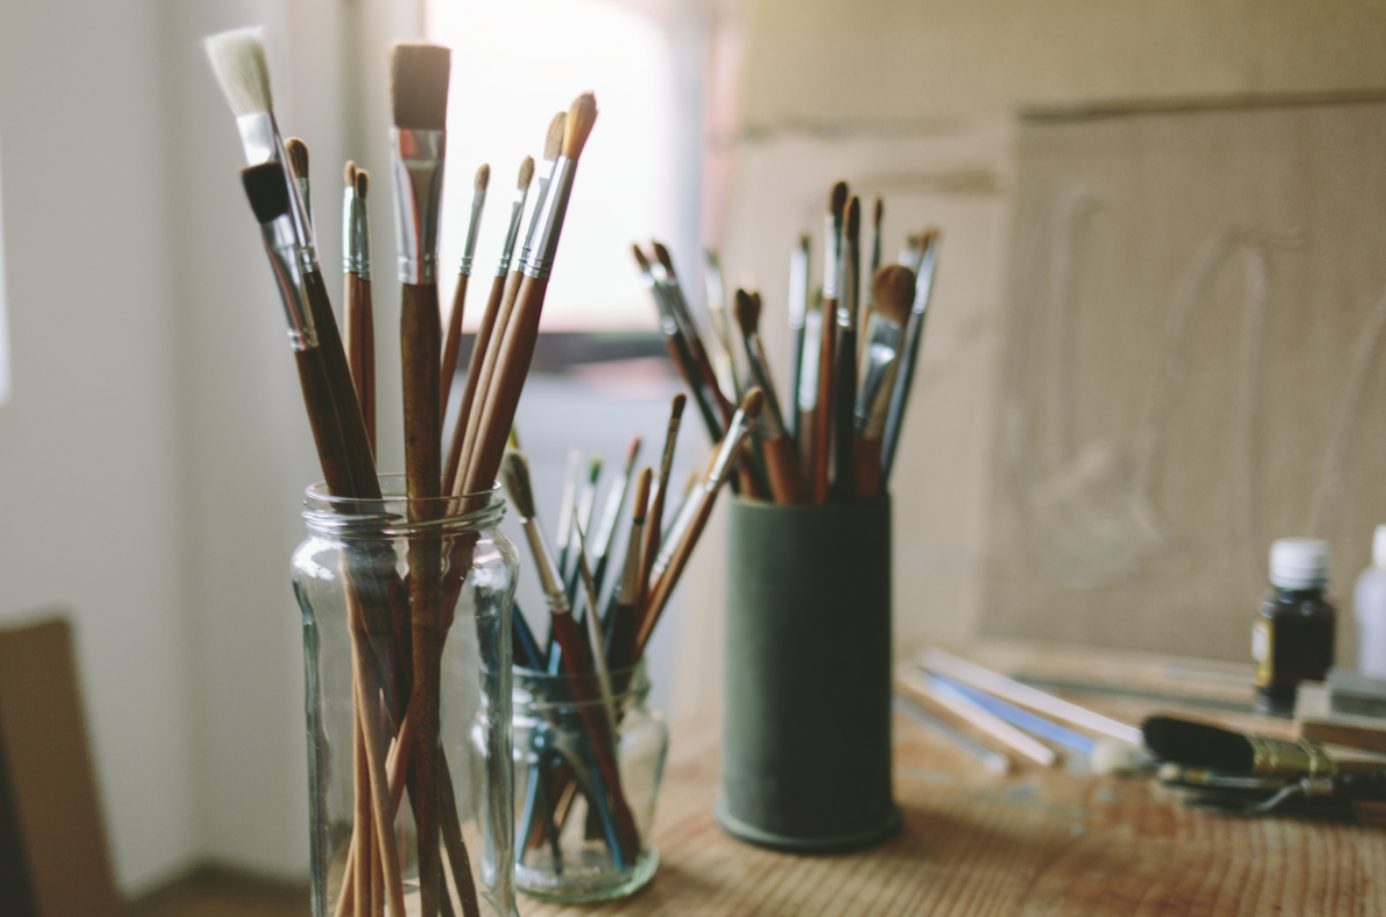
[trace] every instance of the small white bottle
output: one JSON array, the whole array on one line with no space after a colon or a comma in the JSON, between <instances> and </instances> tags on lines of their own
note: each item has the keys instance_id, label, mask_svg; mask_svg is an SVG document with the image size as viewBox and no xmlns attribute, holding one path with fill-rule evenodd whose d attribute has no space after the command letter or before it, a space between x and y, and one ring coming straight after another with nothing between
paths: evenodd
<instances>
[{"instance_id":1,"label":"small white bottle","mask_svg":"<svg viewBox=\"0 0 1386 917\"><path fill-rule=\"evenodd\" d=\"M1372 565L1362 572L1357 581L1354 596L1354 608L1358 626L1358 668L1362 674L1386 679L1386 525L1377 525L1373 538Z\"/></svg>"}]
</instances>

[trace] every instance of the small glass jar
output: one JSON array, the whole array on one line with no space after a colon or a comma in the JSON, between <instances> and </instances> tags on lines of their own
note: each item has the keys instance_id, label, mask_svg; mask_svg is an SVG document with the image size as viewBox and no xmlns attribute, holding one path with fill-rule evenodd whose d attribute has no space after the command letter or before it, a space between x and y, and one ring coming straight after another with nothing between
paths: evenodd
<instances>
[{"instance_id":1,"label":"small glass jar","mask_svg":"<svg viewBox=\"0 0 1386 917\"><path fill-rule=\"evenodd\" d=\"M514 547L497 529L505 508L499 490L458 499L406 500L403 477L381 477L382 500L332 498L321 484L308 488L303 516L309 533L293 556L293 584L302 614L306 679L312 858L312 914L319 917L366 913L394 917L478 913L508 917L514 913L510 615L518 567ZM433 751L424 768L417 765L427 750Z\"/></svg>"},{"instance_id":2,"label":"small glass jar","mask_svg":"<svg viewBox=\"0 0 1386 917\"><path fill-rule=\"evenodd\" d=\"M1283 538L1273 541L1270 558L1270 592L1260 605L1253 625L1252 654L1256 667L1257 708L1263 712L1281 716L1293 716L1299 683L1306 681L1322 681L1333 664L1337 612L1326 596L1329 561L1329 544L1324 540L1305 538Z\"/></svg>"},{"instance_id":3,"label":"small glass jar","mask_svg":"<svg viewBox=\"0 0 1386 917\"><path fill-rule=\"evenodd\" d=\"M608 711L596 676L551 675L517 667L514 674L514 751L516 767L516 882L521 891L548 901L573 902L609 900L634 893L655 875L659 855L649 840L669 744L668 730L662 717L646 704L650 687L643 661L632 668L611 671L612 699L610 714L616 720L616 786L609 786L592 750L593 722L608 723ZM615 806L627 806L639 837L624 843L616 824ZM598 740L609 742L611 733L603 726ZM573 696L599 698L585 703L574 702Z\"/></svg>"}]
</instances>

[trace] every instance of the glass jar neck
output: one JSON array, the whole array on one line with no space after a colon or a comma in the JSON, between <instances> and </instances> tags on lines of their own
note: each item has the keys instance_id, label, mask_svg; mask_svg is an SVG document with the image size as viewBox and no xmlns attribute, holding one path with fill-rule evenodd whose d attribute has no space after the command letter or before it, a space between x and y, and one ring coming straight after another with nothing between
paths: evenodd
<instances>
[{"instance_id":1,"label":"glass jar neck","mask_svg":"<svg viewBox=\"0 0 1386 917\"><path fill-rule=\"evenodd\" d=\"M577 709L587 704L602 705L602 686L596 674L575 675L552 674L516 667L513 673L513 702L517 711L522 709L537 710L561 708L568 710ZM644 660L631 667L611 670L612 701L620 710L643 705L648 697L650 685ZM581 702L574 700L579 696L591 699Z\"/></svg>"},{"instance_id":2,"label":"glass jar neck","mask_svg":"<svg viewBox=\"0 0 1386 917\"><path fill-rule=\"evenodd\" d=\"M322 481L305 490L303 517L309 531L316 535L337 538L396 538L431 534L452 536L470 533L482 533L495 529L503 518L506 504L500 488L467 495L419 499L409 498L404 475L382 475L379 479L381 497L366 499L330 494Z\"/></svg>"}]
</instances>

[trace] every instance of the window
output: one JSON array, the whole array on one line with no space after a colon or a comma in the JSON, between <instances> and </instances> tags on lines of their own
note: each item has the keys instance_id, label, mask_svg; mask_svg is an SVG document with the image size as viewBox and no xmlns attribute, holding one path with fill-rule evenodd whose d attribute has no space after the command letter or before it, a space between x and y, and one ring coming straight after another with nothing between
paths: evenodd
<instances>
[{"instance_id":1,"label":"window","mask_svg":"<svg viewBox=\"0 0 1386 917\"><path fill-rule=\"evenodd\" d=\"M630 243L654 236L675 241L681 190L675 164L674 138L685 134L674 119L698 115L679 110L670 33L654 15L608 0L500 0L480 3L428 0L429 36L453 49L449 120L449 171L445 183L442 263L456 264L465 238L474 169L483 161L491 164L491 179L473 277L490 279L497 263L519 163L527 153L539 160L547 124L554 112L566 108L576 94L589 89L596 93L600 112L596 128L584 152L545 309L545 331L654 330L652 307L631 261ZM474 327L481 308L467 309L468 328ZM476 303L485 292L474 289L468 304Z\"/></svg>"}]
</instances>

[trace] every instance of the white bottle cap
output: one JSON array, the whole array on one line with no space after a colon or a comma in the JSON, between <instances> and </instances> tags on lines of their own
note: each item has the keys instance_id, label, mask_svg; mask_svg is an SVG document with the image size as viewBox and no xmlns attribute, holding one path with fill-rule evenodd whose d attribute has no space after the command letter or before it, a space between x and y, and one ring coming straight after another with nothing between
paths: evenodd
<instances>
[{"instance_id":1,"label":"white bottle cap","mask_svg":"<svg viewBox=\"0 0 1386 917\"><path fill-rule=\"evenodd\" d=\"M1373 564L1378 567L1386 568L1386 525L1379 525L1375 528L1372 549Z\"/></svg>"},{"instance_id":2,"label":"white bottle cap","mask_svg":"<svg viewBox=\"0 0 1386 917\"><path fill-rule=\"evenodd\" d=\"M1270 580L1273 586L1291 589L1300 589L1322 586L1327 582L1330 546L1326 540L1307 538L1280 538L1272 543L1270 554Z\"/></svg>"}]
</instances>

